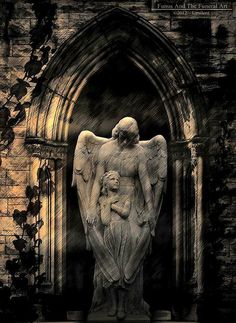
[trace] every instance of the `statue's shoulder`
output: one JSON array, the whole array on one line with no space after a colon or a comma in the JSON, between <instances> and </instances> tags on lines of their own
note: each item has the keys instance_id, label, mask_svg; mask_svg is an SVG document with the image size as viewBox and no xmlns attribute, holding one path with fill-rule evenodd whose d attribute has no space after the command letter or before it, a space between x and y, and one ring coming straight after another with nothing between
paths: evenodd
<instances>
[{"instance_id":1,"label":"statue's shoulder","mask_svg":"<svg viewBox=\"0 0 236 323\"><path fill-rule=\"evenodd\" d=\"M135 148L136 156L137 154L140 158L141 157L145 156L145 150L143 146L139 144L137 144L136 143Z\"/></svg>"},{"instance_id":2,"label":"statue's shoulder","mask_svg":"<svg viewBox=\"0 0 236 323\"><path fill-rule=\"evenodd\" d=\"M114 147L115 147L115 144L113 139L110 140L102 144L102 146L100 148L100 152L104 152L108 153L106 152L110 150Z\"/></svg>"}]
</instances>

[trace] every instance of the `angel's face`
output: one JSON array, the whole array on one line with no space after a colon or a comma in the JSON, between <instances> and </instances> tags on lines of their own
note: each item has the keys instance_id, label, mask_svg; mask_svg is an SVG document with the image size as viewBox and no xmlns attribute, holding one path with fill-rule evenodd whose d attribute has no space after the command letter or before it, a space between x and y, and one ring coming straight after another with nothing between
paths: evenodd
<instances>
[{"instance_id":1,"label":"angel's face","mask_svg":"<svg viewBox=\"0 0 236 323\"><path fill-rule=\"evenodd\" d=\"M119 133L118 139L119 145L122 148L126 147L131 146L134 144L135 140L135 138L136 136L132 133L128 131L121 130Z\"/></svg>"},{"instance_id":2,"label":"angel's face","mask_svg":"<svg viewBox=\"0 0 236 323\"><path fill-rule=\"evenodd\" d=\"M107 186L108 190L110 190L115 191L119 189L119 183L120 185L119 178L117 175L114 174L110 176L109 177L107 180Z\"/></svg>"}]
</instances>

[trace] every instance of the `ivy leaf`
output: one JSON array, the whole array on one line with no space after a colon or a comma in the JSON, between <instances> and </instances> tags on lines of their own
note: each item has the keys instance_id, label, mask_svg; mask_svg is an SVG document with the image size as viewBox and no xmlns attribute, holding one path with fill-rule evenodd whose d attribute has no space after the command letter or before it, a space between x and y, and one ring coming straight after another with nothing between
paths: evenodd
<instances>
[{"instance_id":1,"label":"ivy leaf","mask_svg":"<svg viewBox=\"0 0 236 323\"><path fill-rule=\"evenodd\" d=\"M38 200L37 200L34 205L34 207L32 215L34 216L38 215L42 206L42 203Z\"/></svg>"},{"instance_id":2,"label":"ivy leaf","mask_svg":"<svg viewBox=\"0 0 236 323\"><path fill-rule=\"evenodd\" d=\"M29 211L31 215L35 216L39 214L41 207L41 202L38 200L34 202L31 201L28 206L27 209L28 213Z\"/></svg>"},{"instance_id":3,"label":"ivy leaf","mask_svg":"<svg viewBox=\"0 0 236 323\"><path fill-rule=\"evenodd\" d=\"M37 197L39 193L39 187L35 185L36 186L33 186L34 197Z\"/></svg>"},{"instance_id":4,"label":"ivy leaf","mask_svg":"<svg viewBox=\"0 0 236 323\"><path fill-rule=\"evenodd\" d=\"M43 183L48 182L50 180L51 176L50 170L48 166L44 166L44 167L39 168L37 174L38 181L40 182L40 187L42 184Z\"/></svg>"},{"instance_id":5,"label":"ivy leaf","mask_svg":"<svg viewBox=\"0 0 236 323\"><path fill-rule=\"evenodd\" d=\"M26 102L22 104L19 102L16 106L14 110L15 111L20 111L20 110L29 108L31 104L31 102Z\"/></svg>"},{"instance_id":6,"label":"ivy leaf","mask_svg":"<svg viewBox=\"0 0 236 323\"><path fill-rule=\"evenodd\" d=\"M19 252L23 251L23 248L24 250L27 244L27 241L25 239L21 238L18 239L13 241L14 246L16 250L21 251Z\"/></svg>"},{"instance_id":7,"label":"ivy leaf","mask_svg":"<svg viewBox=\"0 0 236 323\"><path fill-rule=\"evenodd\" d=\"M8 122L8 126L11 127L15 126L25 119L26 116L25 109L22 108L15 117L10 119Z\"/></svg>"},{"instance_id":8,"label":"ivy leaf","mask_svg":"<svg viewBox=\"0 0 236 323\"><path fill-rule=\"evenodd\" d=\"M6 268L5 266L6 270L10 273L9 274L14 276L20 269L20 267L19 260L17 259L13 259L11 260L7 260L6 263Z\"/></svg>"},{"instance_id":9,"label":"ivy leaf","mask_svg":"<svg viewBox=\"0 0 236 323\"><path fill-rule=\"evenodd\" d=\"M32 79L31 77L31 82L33 83L37 83L38 82L38 78L37 77L33 77Z\"/></svg>"},{"instance_id":10,"label":"ivy leaf","mask_svg":"<svg viewBox=\"0 0 236 323\"><path fill-rule=\"evenodd\" d=\"M32 98L34 98L40 95L42 91L43 87L43 83L45 79L46 78L42 76L41 75L38 79L37 83L33 91L32 92Z\"/></svg>"},{"instance_id":11,"label":"ivy leaf","mask_svg":"<svg viewBox=\"0 0 236 323\"><path fill-rule=\"evenodd\" d=\"M21 262L24 268L29 269L34 266L36 265L36 260L37 262L35 250L34 248L31 248L27 251L22 251L20 254L20 256Z\"/></svg>"},{"instance_id":12,"label":"ivy leaf","mask_svg":"<svg viewBox=\"0 0 236 323\"><path fill-rule=\"evenodd\" d=\"M37 239L35 242L35 247L39 247L42 243L42 239Z\"/></svg>"},{"instance_id":13,"label":"ivy leaf","mask_svg":"<svg viewBox=\"0 0 236 323\"><path fill-rule=\"evenodd\" d=\"M7 145L9 145L14 141L15 135L13 129L10 127L6 127L2 132L1 137L1 141L7 141Z\"/></svg>"},{"instance_id":14,"label":"ivy leaf","mask_svg":"<svg viewBox=\"0 0 236 323\"><path fill-rule=\"evenodd\" d=\"M4 130L7 124L7 122L10 116L10 112L8 108L4 106L0 108L0 131L3 131L3 128Z\"/></svg>"},{"instance_id":15,"label":"ivy leaf","mask_svg":"<svg viewBox=\"0 0 236 323\"><path fill-rule=\"evenodd\" d=\"M33 239L37 233L38 231L37 226L36 228L36 224L31 224L31 225L26 223L24 226L25 227L23 227L27 234L30 239Z\"/></svg>"},{"instance_id":16,"label":"ivy leaf","mask_svg":"<svg viewBox=\"0 0 236 323\"><path fill-rule=\"evenodd\" d=\"M35 283L37 287L39 287L43 284L42 283L46 281L46 274L45 272L35 277Z\"/></svg>"},{"instance_id":17,"label":"ivy leaf","mask_svg":"<svg viewBox=\"0 0 236 323\"><path fill-rule=\"evenodd\" d=\"M41 61L39 61L37 56L33 55L30 60L30 61L25 64L25 68L26 76L29 78L31 78L36 75L40 72L43 65Z\"/></svg>"},{"instance_id":18,"label":"ivy leaf","mask_svg":"<svg viewBox=\"0 0 236 323\"><path fill-rule=\"evenodd\" d=\"M20 277L14 277L12 281L12 283L16 289L25 290L27 290L28 286L28 279L26 277L26 273L22 273L18 276Z\"/></svg>"},{"instance_id":19,"label":"ivy leaf","mask_svg":"<svg viewBox=\"0 0 236 323\"><path fill-rule=\"evenodd\" d=\"M41 61L44 66L48 61L49 59L49 55L51 48L50 46L44 46L40 48L41 53L42 51Z\"/></svg>"},{"instance_id":20,"label":"ivy leaf","mask_svg":"<svg viewBox=\"0 0 236 323\"><path fill-rule=\"evenodd\" d=\"M20 102L15 106L14 111L20 111L22 108L22 104Z\"/></svg>"},{"instance_id":21,"label":"ivy leaf","mask_svg":"<svg viewBox=\"0 0 236 323\"><path fill-rule=\"evenodd\" d=\"M27 94L27 87L30 87L29 83L28 83L25 81L21 79L17 78L17 83L12 86L10 90L10 93L12 96L15 95L15 97L19 100Z\"/></svg>"},{"instance_id":22,"label":"ivy leaf","mask_svg":"<svg viewBox=\"0 0 236 323\"><path fill-rule=\"evenodd\" d=\"M13 219L17 224L21 226L24 222L25 224L27 220L27 211L20 211L17 209L15 209L13 215Z\"/></svg>"},{"instance_id":23,"label":"ivy leaf","mask_svg":"<svg viewBox=\"0 0 236 323\"><path fill-rule=\"evenodd\" d=\"M44 221L41 219L37 221L36 224L38 227L39 230L44 224Z\"/></svg>"},{"instance_id":24,"label":"ivy leaf","mask_svg":"<svg viewBox=\"0 0 236 323\"><path fill-rule=\"evenodd\" d=\"M26 192L25 193L27 198L31 200L34 196L34 192L32 188L29 186L26 187Z\"/></svg>"}]
</instances>

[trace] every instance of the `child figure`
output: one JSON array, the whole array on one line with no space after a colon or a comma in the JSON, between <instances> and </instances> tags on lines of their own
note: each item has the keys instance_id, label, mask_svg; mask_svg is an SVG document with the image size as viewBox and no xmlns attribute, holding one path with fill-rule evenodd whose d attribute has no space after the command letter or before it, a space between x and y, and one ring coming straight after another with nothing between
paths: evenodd
<instances>
[{"instance_id":1,"label":"child figure","mask_svg":"<svg viewBox=\"0 0 236 323\"><path fill-rule=\"evenodd\" d=\"M99 200L101 221L103 225L104 231L103 238L104 244L109 251L119 269L121 278L116 284L116 286L110 286L109 289L111 304L108 316L116 316L120 320L125 318L125 298L127 291L127 284L124 279L124 268L132 252L131 247L130 227L128 218L130 211L130 202L128 198L119 194L120 180L119 172L114 171L109 171L102 176L102 194Z\"/></svg>"}]
</instances>

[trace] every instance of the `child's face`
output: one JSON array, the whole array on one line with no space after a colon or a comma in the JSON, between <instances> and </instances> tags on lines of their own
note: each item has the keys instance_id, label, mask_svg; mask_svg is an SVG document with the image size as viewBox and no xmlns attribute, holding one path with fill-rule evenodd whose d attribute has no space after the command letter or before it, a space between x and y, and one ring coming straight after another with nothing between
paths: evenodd
<instances>
[{"instance_id":1,"label":"child's face","mask_svg":"<svg viewBox=\"0 0 236 323\"><path fill-rule=\"evenodd\" d=\"M111 175L108 179L107 183L108 187L108 189L113 190L118 190L119 186L119 177L114 174L115 175Z\"/></svg>"}]
</instances>

